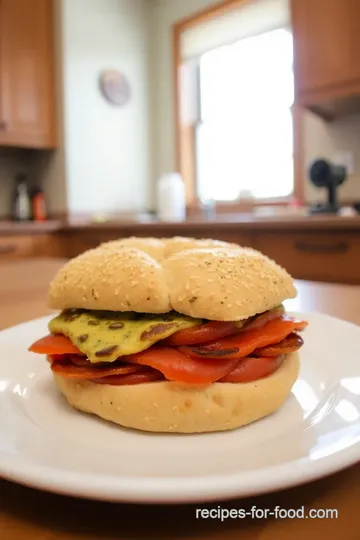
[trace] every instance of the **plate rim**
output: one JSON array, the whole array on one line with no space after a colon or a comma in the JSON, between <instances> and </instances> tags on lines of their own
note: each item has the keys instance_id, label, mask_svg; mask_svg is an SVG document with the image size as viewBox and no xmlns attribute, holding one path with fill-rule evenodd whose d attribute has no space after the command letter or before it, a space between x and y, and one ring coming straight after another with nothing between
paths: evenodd
<instances>
[{"instance_id":1,"label":"plate rim","mask_svg":"<svg viewBox=\"0 0 360 540\"><path fill-rule=\"evenodd\" d=\"M311 482L341 471L360 461L360 441L329 455L313 460L303 457L283 463L249 471L181 478L177 477L133 477L113 476L109 474L65 471L44 465L23 465L19 470L19 458L0 455L0 477L19 484L49 492L88 499L115 502L155 504L163 503L174 504L209 502L254 496L291 488ZM297 316L313 318L332 319L360 330L360 326L349 321L330 315L317 312L292 311L287 313ZM18 330L27 325L45 322L54 315L50 314L0 330L0 343L3 334Z\"/></svg>"},{"instance_id":2,"label":"plate rim","mask_svg":"<svg viewBox=\"0 0 360 540\"><path fill-rule=\"evenodd\" d=\"M112 502L158 504L180 504L202 502L209 502L262 495L300 486L342 471L359 462L360 446L359 442L328 456L309 462L304 459L297 460L294 468L294 461L253 471L242 472L233 474L213 475L206 477L179 478L175 477L161 478L127 478L102 474L65 472L41 465L33 465L20 474L16 465L0 465L1 477L19 484L49 492L88 499ZM78 477L82 477L81 483Z\"/></svg>"}]
</instances>

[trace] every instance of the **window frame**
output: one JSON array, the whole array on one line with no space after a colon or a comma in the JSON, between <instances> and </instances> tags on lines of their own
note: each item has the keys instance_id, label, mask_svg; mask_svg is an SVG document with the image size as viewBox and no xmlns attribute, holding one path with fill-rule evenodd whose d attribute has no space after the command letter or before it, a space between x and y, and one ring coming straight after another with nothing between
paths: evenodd
<instances>
[{"instance_id":1,"label":"window frame","mask_svg":"<svg viewBox=\"0 0 360 540\"><path fill-rule=\"evenodd\" d=\"M223 0L223 1L182 20L173 25L173 78L175 109L175 125L176 159L177 167L182 175L185 185L187 209L191 211L199 209L201 205L197 192L196 179L196 127L199 120L195 120L191 123L183 124L181 117L181 72L183 64L181 57L181 35L187 29L198 24L207 19L214 18L229 12L248 2L250 0ZM295 101L293 105L293 150L294 172L294 188L293 193L286 197L266 199L257 199L251 204L255 206L284 206L295 201L301 204L305 203L304 189L305 177L302 140L302 125L301 110ZM216 202L217 211L227 213L241 210L245 208L243 203L236 201ZM249 206L247 202L246 206L247 210Z\"/></svg>"}]
</instances>

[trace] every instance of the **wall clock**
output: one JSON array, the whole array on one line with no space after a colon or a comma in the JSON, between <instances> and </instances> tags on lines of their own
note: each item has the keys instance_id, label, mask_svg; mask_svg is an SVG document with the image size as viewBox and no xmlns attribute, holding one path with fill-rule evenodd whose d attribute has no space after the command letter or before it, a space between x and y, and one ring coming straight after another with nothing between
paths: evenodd
<instances>
[{"instance_id":1,"label":"wall clock","mask_svg":"<svg viewBox=\"0 0 360 540\"><path fill-rule=\"evenodd\" d=\"M130 100L131 94L130 84L125 75L118 71L114 70L107 70L102 72L100 76L100 88L103 95L106 100L110 103L117 106L124 106Z\"/></svg>"}]
</instances>

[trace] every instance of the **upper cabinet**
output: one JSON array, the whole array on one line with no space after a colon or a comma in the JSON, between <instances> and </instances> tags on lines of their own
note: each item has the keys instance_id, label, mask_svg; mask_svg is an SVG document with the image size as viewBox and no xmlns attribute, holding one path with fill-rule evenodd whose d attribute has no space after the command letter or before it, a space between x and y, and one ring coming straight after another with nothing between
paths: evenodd
<instances>
[{"instance_id":1,"label":"upper cabinet","mask_svg":"<svg viewBox=\"0 0 360 540\"><path fill-rule=\"evenodd\" d=\"M292 21L294 37L294 52L295 90L297 102L329 120L353 112L360 112L360 0L291 0Z\"/></svg>"},{"instance_id":2,"label":"upper cabinet","mask_svg":"<svg viewBox=\"0 0 360 540\"><path fill-rule=\"evenodd\" d=\"M0 0L0 145L36 148L56 148L56 122L54 52L54 31L52 5L52 0Z\"/></svg>"}]
</instances>

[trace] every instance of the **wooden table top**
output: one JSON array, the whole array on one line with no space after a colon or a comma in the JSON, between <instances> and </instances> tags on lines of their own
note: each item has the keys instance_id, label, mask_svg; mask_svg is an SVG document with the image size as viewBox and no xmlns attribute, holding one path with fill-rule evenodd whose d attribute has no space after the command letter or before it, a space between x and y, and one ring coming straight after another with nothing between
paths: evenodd
<instances>
[{"instance_id":1,"label":"wooden table top","mask_svg":"<svg viewBox=\"0 0 360 540\"><path fill-rule=\"evenodd\" d=\"M346 470L311 484L264 496L203 505L196 504L175 506L155 505L130 505L81 500L42 492L0 480L0 538L6 540L61 540L190 539L236 540L241 538L256 540L308 540L320 538L358 540L360 536L357 525L359 518L360 482L360 463ZM47 314L46 301L47 284L62 262L57 260L35 260L7 263L2 263L0 267L0 329ZM286 305L289 309L327 313L360 325L360 286L297 282L299 297ZM196 508L217 508L220 504L222 508L249 509L255 506L259 509L272 509L278 506L283 509L305 509L305 514L312 509L337 509L338 519L247 519L228 519L222 522L214 519L196 519Z\"/></svg>"}]
</instances>

